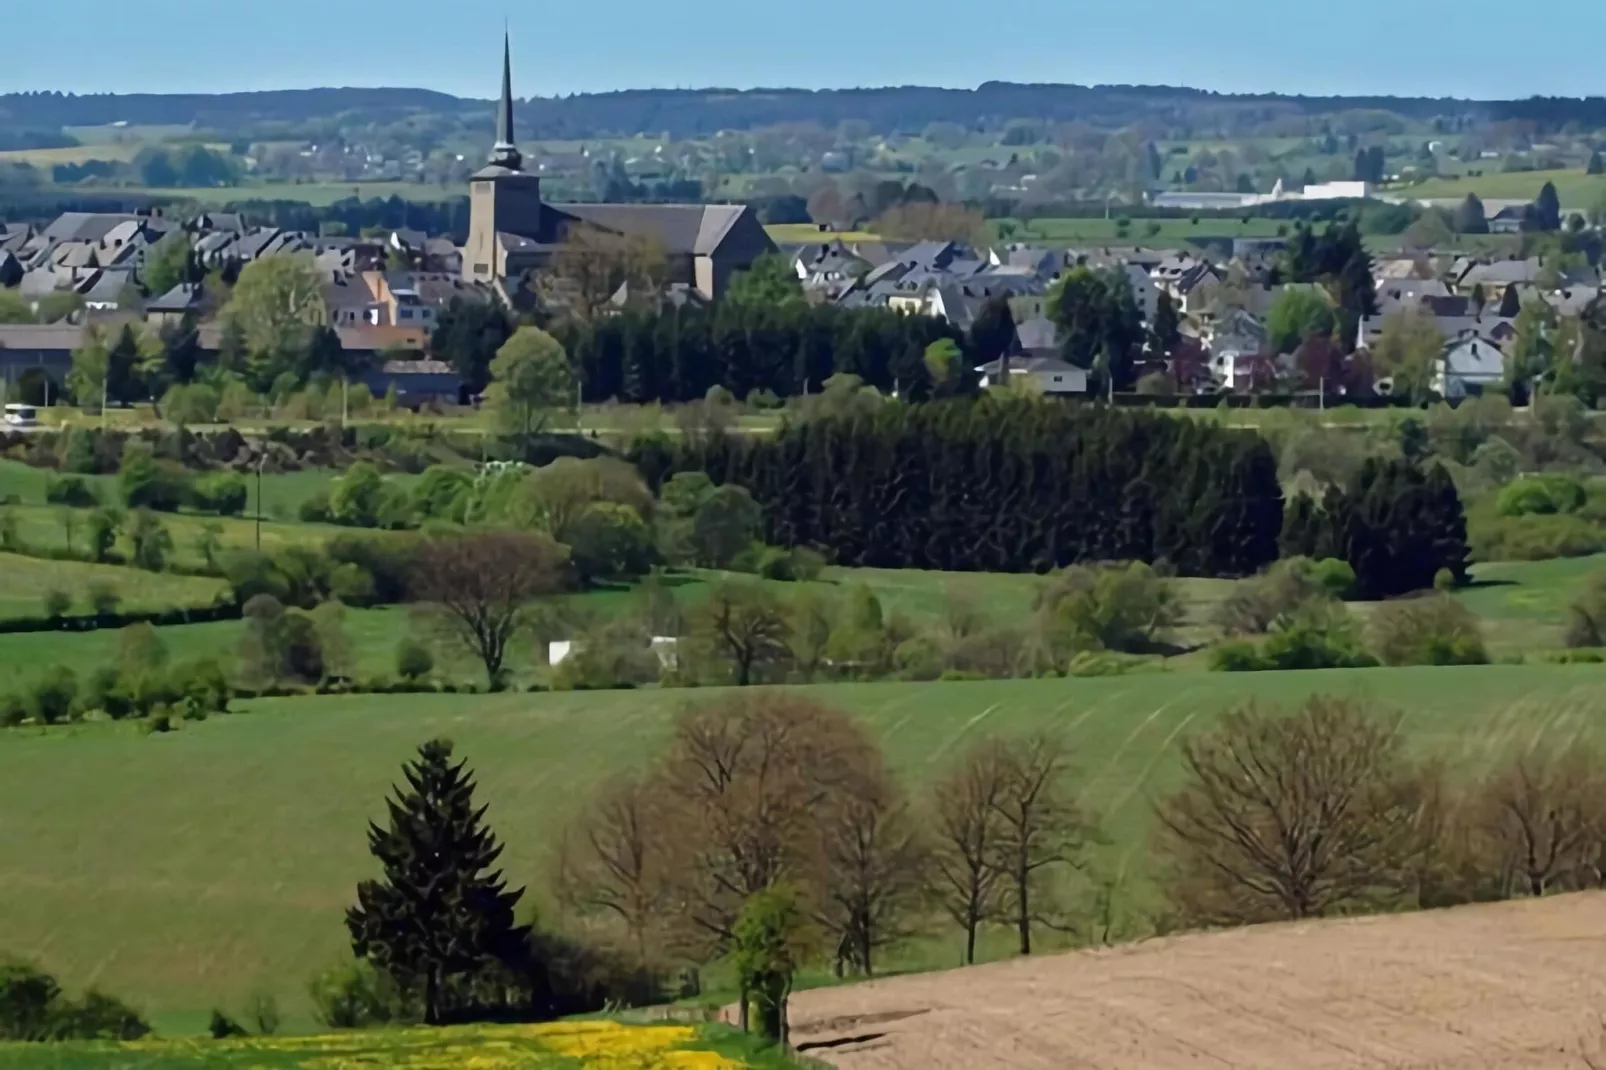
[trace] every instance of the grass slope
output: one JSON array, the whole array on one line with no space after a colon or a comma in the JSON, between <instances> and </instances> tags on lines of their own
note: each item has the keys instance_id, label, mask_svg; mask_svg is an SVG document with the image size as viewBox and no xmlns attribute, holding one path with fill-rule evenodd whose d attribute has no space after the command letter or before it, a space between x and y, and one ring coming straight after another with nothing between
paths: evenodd
<instances>
[{"instance_id":1,"label":"grass slope","mask_svg":"<svg viewBox=\"0 0 1606 1070\"><path fill-rule=\"evenodd\" d=\"M508 846L503 861L511 880L545 889L552 846L599 784L644 762L660 748L682 703L714 698L711 692L648 692L360 697L260 701L241 714L189 725L171 736L143 737L131 726L94 725L44 733L25 730L0 734L0 902L7 951L37 957L73 987L92 983L137 999L164 1020L194 1022L213 1004L237 1007L258 987L276 991L290 1013L302 1012L305 979L343 951L342 912L357 881L372 873L363 835L404 761L422 740L446 734L475 766L493 825ZM807 692L862 717L902 774L917 785L982 733L1059 728L1074 746L1085 806L1101 814L1111 838L1103 863L1143 888L1149 800L1174 782L1178 738L1209 726L1225 708L1246 700L1289 705L1316 691L1357 694L1398 709L1411 744L1476 766L1547 728L1566 734L1598 733L1606 682L1605 667L1493 666L1240 676L1174 673L1105 679L819 686ZM945 938L911 949L901 966L953 965L954 941Z\"/></svg>"},{"instance_id":2,"label":"grass slope","mask_svg":"<svg viewBox=\"0 0 1606 1070\"><path fill-rule=\"evenodd\" d=\"M1474 177L1429 180L1420 184L1402 188L1394 192L1414 200L1464 198L1469 193L1474 193L1482 199L1507 200L1530 200L1537 197L1546 182L1554 183L1563 208L1569 210L1588 211L1606 198L1606 176L1591 176L1578 169L1549 171L1488 173Z\"/></svg>"},{"instance_id":3,"label":"grass slope","mask_svg":"<svg viewBox=\"0 0 1606 1070\"><path fill-rule=\"evenodd\" d=\"M0 619L41 617L43 613L43 598L47 591L62 590L74 599L73 612L90 613L87 597L91 585L106 584L122 595L122 611L158 611L171 608L211 606L229 587L219 579L148 572L132 568L67 561L55 561L0 553ZM58 644L71 643L60 636L53 636ZM6 672L0 665L0 679Z\"/></svg>"}]
</instances>

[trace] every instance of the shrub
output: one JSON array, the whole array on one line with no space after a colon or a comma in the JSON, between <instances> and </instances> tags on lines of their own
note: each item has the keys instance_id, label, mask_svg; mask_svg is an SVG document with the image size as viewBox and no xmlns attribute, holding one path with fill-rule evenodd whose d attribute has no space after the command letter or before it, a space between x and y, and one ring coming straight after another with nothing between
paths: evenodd
<instances>
[{"instance_id":1,"label":"shrub","mask_svg":"<svg viewBox=\"0 0 1606 1070\"><path fill-rule=\"evenodd\" d=\"M66 592L57 588L51 588L45 592L42 599L44 614L48 619L56 620L66 616L72 606L72 597Z\"/></svg>"},{"instance_id":2,"label":"shrub","mask_svg":"<svg viewBox=\"0 0 1606 1070\"><path fill-rule=\"evenodd\" d=\"M1214 648L1209 655L1209 669L1222 672L1281 671L1369 667L1377 664L1376 659L1366 652L1353 616L1343 605L1329 600L1316 599L1308 602L1287 620L1273 628L1267 638L1258 644L1247 640L1226 642Z\"/></svg>"},{"instance_id":3,"label":"shrub","mask_svg":"<svg viewBox=\"0 0 1606 1070\"><path fill-rule=\"evenodd\" d=\"M249 493L244 478L237 473L225 472L207 476L197 481L195 488L195 500L198 508L222 516L239 516L243 514L248 503Z\"/></svg>"},{"instance_id":4,"label":"shrub","mask_svg":"<svg viewBox=\"0 0 1606 1070\"><path fill-rule=\"evenodd\" d=\"M1606 529L1580 516L1563 514L1481 518L1472 524L1470 531L1472 553L1479 561L1529 561L1588 556L1606 550Z\"/></svg>"},{"instance_id":5,"label":"shrub","mask_svg":"<svg viewBox=\"0 0 1606 1070\"><path fill-rule=\"evenodd\" d=\"M1137 562L1126 565L1074 566L1055 576L1039 593L1036 606L1040 634L1057 667L1064 668L1073 653L1082 650L1106 650L1142 654L1181 620L1181 607L1174 592L1150 566Z\"/></svg>"},{"instance_id":6,"label":"shrub","mask_svg":"<svg viewBox=\"0 0 1606 1070\"><path fill-rule=\"evenodd\" d=\"M395 655L396 672L400 678L411 683L416 683L428 677L434 668L434 657L432 651L425 645L413 638L405 638L398 643Z\"/></svg>"},{"instance_id":7,"label":"shrub","mask_svg":"<svg viewBox=\"0 0 1606 1070\"><path fill-rule=\"evenodd\" d=\"M366 462L359 462L351 467L332 487L328 500L329 519L338 524L357 527L378 527L388 488L377 468Z\"/></svg>"},{"instance_id":8,"label":"shrub","mask_svg":"<svg viewBox=\"0 0 1606 1070\"><path fill-rule=\"evenodd\" d=\"M235 1021L219 1009L214 1008L211 1013L208 1030L211 1037L218 1040L246 1035L246 1030Z\"/></svg>"},{"instance_id":9,"label":"shrub","mask_svg":"<svg viewBox=\"0 0 1606 1070\"><path fill-rule=\"evenodd\" d=\"M359 565L348 562L337 566L330 572L329 589L332 597L349 606L364 607L376 604L375 595L376 588L373 576Z\"/></svg>"},{"instance_id":10,"label":"shrub","mask_svg":"<svg viewBox=\"0 0 1606 1070\"><path fill-rule=\"evenodd\" d=\"M412 490L412 507L419 517L458 523L464 522L469 498L474 482L472 474L461 468L435 464L425 471Z\"/></svg>"},{"instance_id":11,"label":"shrub","mask_svg":"<svg viewBox=\"0 0 1606 1070\"><path fill-rule=\"evenodd\" d=\"M258 992L252 995L248 1007L248 1016L260 1036L270 1036L278 1032L281 1022L281 1017L276 997L272 993Z\"/></svg>"},{"instance_id":12,"label":"shrub","mask_svg":"<svg viewBox=\"0 0 1606 1070\"><path fill-rule=\"evenodd\" d=\"M134 1040L149 1033L149 1026L138 1014L116 999L91 989L77 1002L67 998L54 977L29 963L15 960L0 960L0 1041L36 1042L70 1040Z\"/></svg>"},{"instance_id":13,"label":"shrub","mask_svg":"<svg viewBox=\"0 0 1606 1070\"><path fill-rule=\"evenodd\" d=\"M587 505L572 523L567 534L570 541L571 559L582 583L601 578L620 579L639 577L650 571L654 560L654 550L651 532L637 511L628 505L600 500Z\"/></svg>"},{"instance_id":14,"label":"shrub","mask_svg":"<svg viewBox=\"0 0 1606 1070\"><path fill-rule=\"evenodd\" d=\"M216 389L203 383L177 384L164 393L161 402L161 411L168 421L180 427L211 423L218 418L221 396Z\"/></svg>"},{"instance_id":15,"label":"shrub","mask_svg":"<svg viewBox=\"0 0 1606 1070\"><path fill-rule=\"evenodd\" d=\"M176 512L191 498L189 476L181 466L157 459L150 445L137 439L130 439L125 446L118 476L119 490L124 503L129 508Z\"/></svg>"},{"instance_id":16,"label":"shrub","mask_svg":"<svg viewBox=\"0 0 1606 1070\"><path fill-rule=\"evenodd\" d=\"M46 492L46 499L48 503L68 506L74 508L92 508L99 504L98 498L86 480L80 476L70 475L52 481L48 486Z\"/></svg>"},{"instance_id":17,"label":"shrub","mask_svg":"<svg viewBox=\"0 0 1606 1070\"><path fill-rule=\"evenodd\" d=\"M1570 605L1564 635L1565 645L1570 649L1606 647L1606 572L1595 572L1590 575L1577 599Z\"/></svg>"},{"instance_id":18,"label":"shrub","mask_svg":"<svg viewBox=\"0 0 1606 1070\"><path fill-rule=\"evenodd\" d=\"M1229 594L1216 608L1213 615L1215 625L1227 636L1264 634L1280 623L1285 623L1311 600L1342 597L1353 583L1354 573L1346 562L1329 559L1317 562L1304 557L1291 557L1278 562L1261 575L1238 582Z\"/></svg>"},{"instance_id":19,"label":"shrub","mask_svg":"<svg viewBox=\"0 0 1606 1070\"><path fill-rule=\"evenodd\" d=\"M1546 474L1519 478L1504 487L1499 493L1497 509L1500 515L1510 517L1534 515L1571 514L1584 507L1587 497L1583 486L1573 478L1558 474Z\"/></svg>"},{"instance_id":20,"label":"shrub","mask_svg":"<svg viewBox=\"0 0 1606 1070\"><path fill-rule=\"evenodd\" d=\"M315 976L307 987L318 1021L326 1027L334 1029L357 1029L384 1025L406 1018L403 995L388 974L378 970L363 959L337 966Z\"/></svg>"},{"instance_id":21,"label":"shrub","mask_svg":"<svg viewBox=\"0 0 1606 1070\"><path fill-rule=\"evenodd\" d=\"M101 508L93 511L88 518L87 529L91 558L98 563L108 561L115 545L121 522L121 516L111 509Z\"/></svg>"},{"instance_id":22,"label":"shrub","mask_svg":"<svg viewBox=\"0 0 1606 1070\"><path fill-rule=\"evenodd\" d=\"M9 693L0 693L0 727L13 727L22 723L26 718L28 714L26 699L18 695Z\"/></svg>"},{"instance_id":23,"label":"shrub","mask_svg":"<svg viewBox=\"0 0 1606 1070\"><path fill-rule=\"evenodd\" d=\"M823 572L826 563L823 555L811 547L794 547L790 553L793 577L797 581L808 582L817 580Z\"/></svg>"},{"instance_id":24,"label":"shrub","mask_svg":"<svg viewBox=\"0 0 1606 1070\"><path fill-rule=\"evenodd\" d=\"M328 489L321 489L301 503L298 508L298 518L304 523L332 523L331 502L331 496Z\"/></svg>"},{"instance_id":25,"label":"shrub","mask_svg":"<svg viewBox=\"0 0 1606 1070\"><path fill-rule=\"evenodd\" d=\"M173 551L173 543L170 533L152 511L142 509L135 513L129 527L129 538L132 545L132 563L138 567L150 571L161 571L165 566L168 555Z\"/></svg>"},{"instance_id":26,"label":"shrub","mask_svg":"<svg viewBox=\"0 0 1606 1070\"><path fill-rule=\"evenodd\" d=\"M67 720L73 711L78 689L77 679L71 670L63 666L55 666L50 669L34 684L28 697L28 712L40 724L56 724Z\"/></svg>"},{"instance_id":27,"label":"shrub","mask_svg":"<svg viewBox=\"0 0 1606 1070\"><path fill-rule=\"evenodd\" d=\"M96 615L107 616L116 614L121 602L121 595L115 586L105 581L96 580L90 583L88 590L89 605Z\"/></svg>"},{"instance_id":28,"label":"shrub","mask_svg":"<svg viewBox=\"0 0 1606 1070\"><path fill-rule=\"evenodd\" d=\"M167 672L167 685L174 694L186 704L186 714L191 709L206 713L222 713L228 710L231 691L225 671L217 659L203 658L176 664Z\"/></svg>"},{"instance_id":29,"label":"shrub","mask_svg":"<svg viewBox=\"0 0 1606 1070\"><path fill-rule=\"evenodd\" d=\"M1417 665L1456 665L1485 664L1489 661L1477 618L1459 601L1444 593L1434 594L1387 603L1376 607L1371 616L1370 627L1373 650L1383 663L1392 666Z\"/></svg>"}]
</instances>

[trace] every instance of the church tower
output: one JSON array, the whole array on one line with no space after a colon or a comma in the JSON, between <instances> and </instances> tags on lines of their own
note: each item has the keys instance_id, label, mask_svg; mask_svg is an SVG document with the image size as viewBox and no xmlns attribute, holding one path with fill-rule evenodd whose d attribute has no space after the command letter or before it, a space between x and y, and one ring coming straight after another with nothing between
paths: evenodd
<instances>
[{"instance_id":1,"label":"church tower","mask_svg":"<svg viewBox=\"0 0 1606 1070\"><path fill-rule=\"evenodd\" d=\"M508 276L507 251L497 235L508 234L539 241L543 213L539 177L523 171L523 158L515 143L510 47L510 41L505 34L501 95L497 112L496 138L486 167L475 173L471 178L469 234L463 257L464 281L488 283Z\"/></svg>"}]
</instances>

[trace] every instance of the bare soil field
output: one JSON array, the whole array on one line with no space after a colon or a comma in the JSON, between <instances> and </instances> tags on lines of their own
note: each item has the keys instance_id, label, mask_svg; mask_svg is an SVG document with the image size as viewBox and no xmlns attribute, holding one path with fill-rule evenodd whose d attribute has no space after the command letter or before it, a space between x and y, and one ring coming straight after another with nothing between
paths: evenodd
<instances>
[{"instance_id":1,"label":"bare soil field","mask_svg":"<svg viewBox=\"0 0 1606 1070\"><path fill-rule=\"evenodd\" d=\"M1606 894L1590 894L1411 915L1286 925L1170 938L1117 949L1082 952L798 993L792 1003L793 1042L808 1056L852 1070L1000 1067L1170 1070L1209 1067L1239 1070L1462 1070L1586 1070L1606 1063Z\"/></svg>"}]
</instances>

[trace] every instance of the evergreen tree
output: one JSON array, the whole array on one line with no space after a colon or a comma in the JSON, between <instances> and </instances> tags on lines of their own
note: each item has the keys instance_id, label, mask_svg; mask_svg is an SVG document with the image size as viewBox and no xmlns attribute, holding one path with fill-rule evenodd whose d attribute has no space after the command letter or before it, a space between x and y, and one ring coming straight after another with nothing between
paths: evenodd
<instances>
[{"instance_id":1,"label":"evergreen tree","mask_svg":"<svg viewBox=\"0 0 1606 1070\"><path fill-rule=\"evenodd\" d=\"M1602 155L1598 150L1592 153L1586 167L1586 174L1596 176L1606 173L1606 162L1603 162Z\"/></svg>"},{"instance_id":2,"label":"evergreen tree","mask_svg":"<svg viewBox=\"0 0 1606 1070\"><path fill-rule=\"evenodd\" d=\"M452 743L438 739L420 746L418 757L403 769L408 788L397 787L388 805L388 827L370 823L369 848L383 867L384 879L364 881L357 887L358 904L346 912L354 953L388 974L407 995L420 1001L426 1024L438 1024L472 1008L476 983L526 966L529 929L515 924L514 909L523 891L509 891L495 865L503 849L484 822L485 808L473 805L475 784L465 762L451 763Z\"/></svg>"},{"instance_id":3,"label":"evergreen tree","mask_svg":"<svg viewBox=\"0 0 1606 1070\"><path fill-rule=\"evenodd\" d=\"M1533 205L1532 218L1536 229L1548 232L1560 230L1562 222L1559 196L1554 183L1546 181Z\"/></svg>"},{"instance_id":4,"label":"evergreen tree","mask_svg":"<svg viewBox=\"0 0 1606 1070\"><path fill-rule=\"evenodd\" d=\"M1503 294L1498 314L1503 318L1514 318L1520 314L1521 308L1521 300L1515 283L1508 285Z\"/></svg>"},{"instance_id":5,"label":"evergreen tree","mask_svg":"<svg viewBox=\"0 0 1606 1070\"><path fill-rule=\"evenodd\" d=\"M1463 202L1457 206L1454 215L1454 228L1459 234L1488 234L1489 228L1485 208L1481 200L1474 193L1469 193Z\"/></svg>"},{"instance_id":6,"label":"evergreen tree","mask_svg":"<svg viewBox=\"0 0 1606 1070\"><path fill-rule=\"evenodd\" d=\"M1181 341L1180 317L1174 301L1168 293L1162 292L1158 297L1155 316L1150 328L1148 339L1149 356L1158 359L1168 357Z\"/></svg>"},{"instance_id":7,"label":"evergreen tree","mask_svg":"<svg viewBox=\"0 0 1606 1070\"><path fill-rule=\"evenodd\" d=\"M248 358L247 338L243 326L235 319L231 317L224 320L220 337L218 355L218 364L223 369L236 372L243 371Z\"/></svg>"},{"instance_id":8,"label":"evergreen tree","mask_svg":"<svg viewBox=\"0 0 1606 1070\"><path fill-rule=\"evenodd\" d=\"M454 298L440 314L430 340L431 353L452 365L472 393L482 391L490 381L489 364L513 333L514 325L505 307L498 300L483 301ZM616 392L604 396L616 396Z\"/></svg>"}]
</instances>

